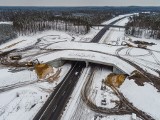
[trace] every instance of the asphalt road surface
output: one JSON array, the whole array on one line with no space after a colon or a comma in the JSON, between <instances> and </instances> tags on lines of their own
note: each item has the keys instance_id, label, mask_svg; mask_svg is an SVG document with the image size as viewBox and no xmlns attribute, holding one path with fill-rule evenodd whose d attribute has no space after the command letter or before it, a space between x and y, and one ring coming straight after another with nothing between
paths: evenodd
<instances>
[{"instance_id":1,"label":"asphalt road surface","mask_svg":"<svg viewBox=\"0 0 160 120\"><path fill-rule=\"evenodd\" d=\"M72 67L68 73L65 78L56 88L47 101L38 113L34 118L33 120L55 120L59 119L64 109L67 102L68 101L71 94L75 86L78 81L78 80L81 75L82 71L85 66L85 63L83 62L73 62L72 65Z\"/></svg>"},{"instance_id":2,"label":"asphalt road surface","mask_svg":"<svg viewBox=\"0 0 160 120\"><path fill-rule=\"evenodd\" d=\"M100 30L96 36L91 40L91 42L96 43L98 43L102 37L106 32L108 29L109 31L110 26L105 26L104 28ZM123 17L114 21L107 25L113 25L117 22L125 18L126 17Z\"/></svg>"}]
</instances>

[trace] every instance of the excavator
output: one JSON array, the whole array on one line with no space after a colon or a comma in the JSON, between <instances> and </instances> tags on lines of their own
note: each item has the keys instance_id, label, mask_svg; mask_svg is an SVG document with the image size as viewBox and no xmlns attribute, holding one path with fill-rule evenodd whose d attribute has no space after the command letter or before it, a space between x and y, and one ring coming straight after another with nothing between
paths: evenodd
<instances>
[{"instance_id":1,"label":"excavator","mask_svg":"<svg viewBox=\"0 0 160 120\"><path fill-rule=\"evenodd\" d=\"M26 63L25 66L30 67L34 67L34 65L39 64L40 64L39 60L37 59L34 60Z\"/></svg>"}]
</instances>

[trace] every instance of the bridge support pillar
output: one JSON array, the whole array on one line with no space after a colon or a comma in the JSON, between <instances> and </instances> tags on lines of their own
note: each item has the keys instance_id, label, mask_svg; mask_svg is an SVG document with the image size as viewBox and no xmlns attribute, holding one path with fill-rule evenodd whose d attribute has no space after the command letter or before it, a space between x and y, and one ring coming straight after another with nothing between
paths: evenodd
<instances>
[{"instance_id":1,"label":"bridge support pillar","mask_svg":"<svg viewBox=\"0 0 160 120\"><path fill-rule=\"evenodd\" d=\"M85 61L86 65L87 68L89 64L89 62L87 61Z\"/></svg>"}]
</instances>

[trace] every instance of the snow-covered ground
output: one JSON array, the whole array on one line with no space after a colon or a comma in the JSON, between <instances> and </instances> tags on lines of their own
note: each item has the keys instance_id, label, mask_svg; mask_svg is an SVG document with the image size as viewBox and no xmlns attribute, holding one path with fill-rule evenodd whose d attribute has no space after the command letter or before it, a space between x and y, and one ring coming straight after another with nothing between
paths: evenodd
<instances>
[{"instance_id":1,"label":"snow-covered ground","mask_svg":"<svg viewBox=\"0 0 160 120\"><path fill-rule=\"evenodd\" d=\"M6 92L0 94L0 120L27 120L32 119L37 112L38 108L39 110L42 105L43 105L47 98L49 94L49 93L42 91L41 89L29 86L25 86L27 87L19 88ZM5 99L2 99L3 98Z\"/></svg>"},{"instance_id":2,"label":"snow-covered ground","mask_svg":"<svg viewBox=\"0 0 160 120\"><path fill-rule=\"evenodd\" d=\"M67 119L67 118L65 119L65 118L61 120L77 120L77 119L82 120L132 120L131 117L131 115L107 115L101 114L94 112L87 107L85 103L84 103L82 99L78 99L76 104L77 104L74 109L76 109L73 114L71 118ZM136 118L138 119L136 120L142 120L140 119Z\"/></svg>"},{"instance_id":3,"label":"snow-covered ground","mask_svg":"<svg viewBox=\"0 0 160 120\"><path fill-rule=\"evenodd\" d=\"M77 58L82 60L96 60L100 63L104 64L108 62L107 64L111 63L117 66L125 71L129 74L136 69L124 61L117 58L116 55L126 58L140 66L144 69L158 77L160 76L154 70L160 70L159 62L160 58L159 49L159 41L153 40L143 39L144 41L153 42L157 44L147 48L157 51L152 51L136 48L131 49L126 46L121 46L123 41L128 41L130 37L133 41L138 39L143 40L141 39L128 36L125 36L123 28L110 28L102 38L100 42L105 44L100 44L91 43L89 44L83 42L88 42L101 30L96 27L91 29L89 33L85 35L75 35L68 33L57 31L46 31L39 33L35 35L25 36L21 36L0 46L0 51L2 52L14 49L18 49L22 50L26 47L32 46L33 49L26 51L20 52L25 57L22 61L28 60L32 60L37 58L41 61L46 62L56 59L64 57L69 59L73 59ZM34 71L25 70L14 73L12 72L8 72L8 68L0 69L1 76L0 77L0 88L8 86L17 85L21 83L34 82L17 88L8 90L6 92L2 91L0 94L0 120L13 120L22 119L27 120L32 119L44 103L54 88L64 77L67 73L70 68L70 64L66 64L60 68L62 69L59 79L52 83L44 82L37 82L37 78ZM143 86L137 86L133 80L126 80L119 89L125 96L134 106L152 116L157 120L160 118L158 111L160 107L159 104L160 104L158 100L160 96L159 92L150 84L147 83ZM84 78L88 75L88 69L86 69L80 79L81 83L78 83L74 91L71 98L66 110L70 111L71 113L68 115L66 111L65 112L64 119L67 115L69 116L68 119L73 120L78 120L76 119L85 120L130 120L132 115L118 116L110 116L100 115L96 113L91 110L86 105L80 97L81 91L77 88L82 88L84 82L85 82ZM101 90L102 81L111 71L105 69L101 70L97 70L94 77L90 97L96 105L107 108L111 108L115 106L115 104L110 102L112 100L119 100L116 96L112 94L112 90L108 87L105 91ZM53 52L51 53L46 50L45 53L41 53L41 49L63 50L65 51ZM103 23L104 24L108 24L116 19L130 15L122 15ZM128 19L126 18L115 24L124 26ZM101 99L106 99L108 105L101 105ZM119 46L111 46L106 44L117 45ZM69 50L66 49L74 49L78 51ZM81 43L76 42L81 40ZM103 53L105 55L100 55ZM72 113L70 110L72 109ZM84 50L86 51L79 51ZM114 55L116 56L109 56Z\"/></svg>"},{"instance_id":4,"label":"snow-covered ground","mask_svg":"<svg viewBox=\"0 0 160 120\"><path fill-rule=\"evenodd\" d=\"M71 100L66 109L65 114L63 114L62 119L63 120L78 120L76 119L83 120L130 120L132 119L132 115L107 115L94 112L89 108L85 102L88 102L83 100L82 99L81 95L79 95L79 92L76 95L75 93L77 92L76 89L72 95L73 96L79 96L78 99L75 99ZM111 108L115 107L115 103L112 101L116 100L119 101L119 99L114 93L112 89L108 87L101 89L102 85L104 87L105 85L102 84L103 79L105 79L109 73L113 72L106 67L101 67L103 68L96 69L95 72L94 76L92 77L91 84L89 84L89 95L87 95L90 101L91 101L98 106L104 108ZM84 77L85 80L86 81L80 84L87 83L89 79L89 76L87 77L88 76ZM100 101L105 99L106 101L106 105L102 105ZM82 89L84 89L85 86L84 85ZM142 120L138 118L137 118L137 120ZM77 89L79 88L77 87L76 87ZM81 80L80 82L82 82ZM77 90L79 91L81 90ZM85 92L87 92L86 90Z\"/></svg>"},{"instance_id":5,"label":"snow-covered ground","mask_svg":"<svg viewBox=\"0 0 160 120\"><path fill-rule=\"evenodd\" d=\"M160 56L159 52L156 52L148 50L137 48L130 48L126 47L122 49L117 52L118 55L122 56L122 57L127 59L135 63L136 64L141 66L141 68L142 68L146 71L155 75L158 77L159 77L159 73L155 70L160 70L159 54Z\"/></svg>"},{"instance_id":6,"label":"snow-covered ground","mask_svg":"<svg viewBox=\"0 0 160 120\"><path fill-rule=\"evenodd\" d=\"M37 76L35 72L34 71L24 70L16 72L9 72L9 69L5 68L4 69L0 69L0 74L1 72L0 79L0 88L2 89L4 87L10 86L22 83L31 82L37 81Z\"/></svg>"},{"instance_id":7,"label":"snow-covered ground","mask_svg":"<svg viewBox=\"0 0 160 120\"><path fill-rule=\"evenodd\" d=\"M1 94L0 95L1 100L0 101L0 120L18 120L16 119L22 120L20 119L28 120L33 118L37 112L45 102L49 95L53 90L63 79L68 72L71 66L70 64L66 64L61 67L58 69L62 69L60 76L57 80L52 83L45 82L41 81L37 82L37 77L34 71L25 70L17 72L11 72L9 71L10 67L6 68L0 69L1 74L0 79ZM27 58L32 58L36 56L39 56L41 53L38 47L42 46L44 47L51 43L57 42L68 41L86 41L86 40L90 41L99 30L95 28L90 31L91 32L86 35L72 35L70 32L69 34L64 32L56 31L45 31L34 35L26 36L19 36L19 37L0 46L0 51L3 52L10 50L17 49L22 50L26 48L27 47L33 46L33 49L24 51L18 53L23 56L25 60L30 60ZM41 43L37 43L40 39ZM7 24L4 22L0 24ZM10 24L12 23L7 23ZM35 45L37 42L36 46Z\"/></svg>"},{"instance_id":8,"label":"snow-covered ground","mask_svg":"<svg viewBox=\"0 0 160 120\"><path fill-rule=\"evenodd\" d=\"M71 41L73 38L68 34L63 32L50 30L50 31L39 32L39 33L33 35L27 36L19 36L19 37L8 42L4 44L0 45L0 51L6 51L14 49L22 49L29 46L34 45L38 40L39 39L46 36L55 36L55 41L60 40L58 39L66 41L65 40Z\"/></svg>"},{"instance_id":9,"label":"snow-covered ground","mask_svg":"<svg viewBox=\"0 0 160 120\"><path fill-rule=\"evenodd\" d=\"M45 102L52 91L53 91L54 87L58 85L63 79L68 72L71 67L71 65L69 64L65 64L64 66L60 67L62 70L58 79L52 83L45 82L41 81L27 85L14 89L14 88L8 91L4 92L3 91L0 95L0 120L22 120L29 120L33 119L33 118L37 112L42 106ZM29 77L31 76L26 74L25 75L26 71L21 71L20 74L15 74L14 76L8 72L8 75L6 71L5 70L7 76L5 76L5 80L3 77L2 81L0 81L1 85L3 83L12 85L13 82L17 82L15 83L18 84L26 79L24 76Z\"/></svg>"},{"instance_id":10,"label":"snow-covered ground","mask_svg":"<svg viewBox=\"0 0 160 120\"><path fill-rule=\"evenodd\" d=\"M92 84L90 86L90 95L89 93L88 97L96 106L104 108L111 108L115 107L116 104L114 104L116 103L111 101L119 101L119 98L114 94L112 89L109 87L104 85L103 80L105 80L107 76L111 73L112 73L112 70L108 69L106 68L108 67L102 67L96 70L94 75L92 79ZM103 104L102 105L102 100L103 100L107 101ZM102 87L106 86L105 87L105 88Z\"/></svg>"},{"instance_id":11,"label":"snow-covered ground","mask_svg":"<svg viewBox=\"0 0 160 120\"><path fill-rule=\"evenodd\" d=\"M106 32L106 33L102 38L100 42L101 43L105 43L113 45L121 45L122 41L126 40L125 39L125 34L124 33L125 29L123 28L110 28L110 30ZM128 21L128 17L125 18L116 23L115 24L115 25L124 26L125 26L125 25Z\"/></svg>"},{"instance_id":12,"label":"snow-covered ground","mask_svg":"<svg viewBox=\"0 0 160 120\"><path fill-rule=\"evenodd\" d=\"M133 41L143 41L151 43L155 43L157 45L147 46L147 47L149 50L138 48L123 46L119 49L116 50L118 50L116 54L122 57L131 61L139 66L144 70L158 77L159 77L159 73L155 70L160 70L160 48L160 43L158 40L152 39L138 38L130 36L126 36L124 33L124 29L121 28L120 30L117 28L111 28L102 39L101 42L101 43L105 43L113 45L121 45L122 42L124 41L130 43L134 46L137 46L135 45L129 41L129 39ZM122 85L119 90L120 90L124 95L134 106L152 116L154 119L159 120L160 118L159 114L160 108L160 104L159 100L160 94L156 88L150 84L146 82L144 86L139 86L133 81L135 80L129 80L127 79ZM125 18L115 24L118 25L122 25L123 27L128 20L128 18Z\"/></svg>"},{"instance_id":13,"label":"snow-covered ground","mask_svg":"<svg viewBox=\"0 0 160 120\"><path fill-rule=\"evenodd\" d=\"M126 79L125 81L119 89L125 96L129 101L133 103L134 106L150 115L156 120L159 120L160 116L159 112L160 110L160 103L159 98L160 100L160 95L156 88L155 88L151 85L149 83L145 83L145 85L143 86L139 86L133 81L135 80L130 80Z\"/></svg>"},{"instance_id":14,"label":"snow-covered ground","mask_svg":"<svg viewBox=\"0 0 160 120\"><path fill-rule=\"evenodd\" d=\"M150 46L146 46L148 47L146 48L151 50L160 52L159 45L160 47L160 43L159 40L157 40L150 38L152 39L147 39L143 37L141 38L139 38L131 36L126 36L126 38L130 39L132 41L142 41L150 43L155 43L155 45ZM130 42L128 43L132 43L132 44L134 43Z\"/></svg>"}]
</instances>

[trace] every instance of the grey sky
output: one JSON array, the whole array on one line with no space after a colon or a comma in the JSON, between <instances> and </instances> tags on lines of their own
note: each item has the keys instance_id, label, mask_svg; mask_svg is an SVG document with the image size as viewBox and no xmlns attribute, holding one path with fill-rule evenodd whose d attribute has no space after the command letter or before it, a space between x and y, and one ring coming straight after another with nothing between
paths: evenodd
<instances>
[{"instance_id":1,"label":"grey sky","mask_svg":"<svg viewBox=\"0 0 160 120\"><path fill-rule=\"evenodd\" d=\"M160 6L160 0L0 0L0 6L129 6L133 5L144 6Z\"/></svg>"}]
</instances>

